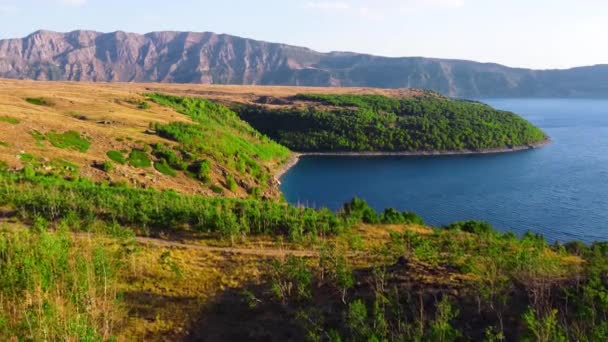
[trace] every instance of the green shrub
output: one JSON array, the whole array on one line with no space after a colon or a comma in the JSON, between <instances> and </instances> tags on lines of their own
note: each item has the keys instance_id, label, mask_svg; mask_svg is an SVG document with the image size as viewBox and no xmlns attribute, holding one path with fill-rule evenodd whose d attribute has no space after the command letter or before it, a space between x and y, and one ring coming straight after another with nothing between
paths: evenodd
<instances>
[{"instance_id":1,"label":"green shrub","mask_svg":"<svg viewBox=\"0 0 608 342\"><path fill-rule=\"evenodd\" d=\"M71 130L63 133L59 133L51 132L46 134L46 137L52 145L58 148L67 149L71 149L85 153L90 148L91 144L90 140L81 136L78 132Z\"/></svg>"},{"instance_id":2,"label":"green shrub","mask_svg":"<svg viewBox=\"0 0 608 342\"><path fill-rule=\"evenodd\" d=\"M8 123L14 125L15 125L20 123L20 120L12 117L6 116L0 116L0 122L3 122Z\"/></svg>"},{"instance_id":3,"label":"green shrub","mask_svg":"<svg viewBox=\"0 0 608 342\"><path fill-rule=\"evenodd\" d=\"M110 161L106 161L102 163L101 168L104 171L108 173L112 171L114 168L114 164Z\"/></svg>"},{"instance_id":4,"label":"green shrub","mask_svg":"<svg viewBox=\"0 0 608 342\"><path fill-rule=\"evenodd\" d=\"M237 192L235 191L239 188L238 187L237 183L232 175L228 174L227 176L226 174L226 185L229 190L233 192Z\"/></svg>"},{"instance_id":5,"label":"green shrub","mask_svg":"<svg viewBox=\"0 0 608 342\"><path fill-rule=\"evenodd\" d=\"M141 150L132 150L130 154L129 153L128 161L131 166L139 168L146 168L151 166L152 164L151 160L145 152Z\"/></svg>"},{"instance_id":6,"label":"green shrub","mask_svg":"<svg viewBox=\"0 0 608 342\"><path fill-rule=\"evenodd\" d=\"M109 151L107 152L107 156L113 161L120 164L124 164L127 162L127 158L124 157L123 153L116 151L112 150L114 151Z\"/></svg>"},{"instance_id":7,"label":"green shrub","mask_svg":"<svg viewBox=\"0 0 608 342\"><path fill-rule=\"evenodd\" d=\"M0 146L5 147L11 147L11 144L8 143L3 141L0 141Z\"/></svg>"},{"instance_id":8,"label":"green shrub","mask_svg":"<svg viewBox=\"0 0 608 342\"><path fill-rule=\"evenodd\" d=\"M51 101L41 97L29 97L25 99L26 101L27 102L34 105L43 106L50 106L54 105Z\"/></svg>"},{"instance_id":9,"label":"green shrub","mask_svg":"<svg viewBox=\"0 0 608 342\"><path fill-rule=\"evenodd\" d=\"M222 189L223 188L214 184L213 184L209 187L214 193L219 194L223 194L224 190Z\"/></svg>"},{"instance_id":10,"label":"green shrub","mask_svg":"<svg viewBox=\"0 0 608 342\"><path fill-rule=\"evenodd\" d=\"M187 169L194 174L197 179L201 181L206 183L211 180L211 163L207 160L198 160L191 164Z\"/></svg>"},{"instance_id":11,"label":"green shrub","mask_svg":"<svg viewBox=\"0 0 608 342\"><path fill-rule=\"evenodd\" d=\"M165 175L171 176L172 177L176 176L176 172L163 160L164 161L160 161L154 162L154 168L159 172Z\"/></svg>"},{"instance_id":12,"label":"green shrub","mask_svg":"<svg viewBox=\"0 0 608 342\"><path fill-rule=\"evenodd\" d=\"M495 233L495 231L491 225L487 222L472 220L461 222L456 222L449 225L443 227L444 229L451 230L458 230L474 234L481 235L485 235Z\"/></svg>"}]
</instances>

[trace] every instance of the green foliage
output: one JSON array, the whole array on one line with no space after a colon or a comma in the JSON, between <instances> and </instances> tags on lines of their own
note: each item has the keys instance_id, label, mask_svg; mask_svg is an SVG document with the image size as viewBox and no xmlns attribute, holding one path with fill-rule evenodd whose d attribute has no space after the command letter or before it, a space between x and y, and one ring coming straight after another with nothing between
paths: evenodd
<instances>
[{"instance_id":1,"label":"green foliage","mask_svg":"<svg viewBox=\"0 0 608 342\"><path fill-rule=\"evenodd\" d=\"M73 131L69 131L62 133L50 132L45 135L46 139L54 146L58 148L67 149L72 149L81 152L86 152L90 148L91 144L90 140L81 136L79 132Z\"/></svg>"},{"instance_id":2,"label":"green foliage","mask_svg":"<svg viewBox=\"0 0 608 342\"><path fill-rule=\"evenodd\" d=\"M449 225L443 227L444 229L451 230L459 230L461 231L479 235L483 235L494 234L495 232L491 225L489 223L480 221L472 220L461 222L456 222Z\"/></svg>"},{"instance_id":3,"label":"green foliage","mask_svg":"<svg viewBox=\"0 0 608 342\"><path fill-rule=\"evenodd\" d=\"M0 122L3 122L8 123L14 125L16 125L20 123L20 120L16 118L7 116L0 116Z\"/></svg>"},{"instance_id":4,"label":"green foliage","mask_svg":"<svg viewBox=\"0 0 608 342\"><path fill-rule=\"evenodd\" d=\"M348 228L349 224L327 209L316 210L307 208L298 208L282 203L249 199L214 198L192 195L183 195L173 192L126 188L94 183L81 179L69 181L59 177L53 177L37 174L33 168L26 168L22 173L0 173L0 204L16 209L20 216L26 219L36 215L51 221L57 221L74 215L127 226L167 229L178 229L186 227L202 232L213 232L228 236L240 234L281 234L296 240L306 235L327 235L336 234Z\"/></svg>"},{"instance_id":5,"label":"green foliage","mask_svg":"<svg viewBox=\"0 0 608 342\"><path fill-rule=\"evenodd\" d=\"M176 175L176 173L164 160L159 162L154 162L154 168L159 172L162 174L173 177L177 176Z\"/></svg>"},{"instance_id":6,"label":"green foliage","mask_svg":"<svg viewBox=\"0 0 608 342\"><path fill-rule=\"evenodd\" d=\"M458 310L454 310L447 297L443 297L441 301L437 303L437 308L435 318L430 325L431 340L441 342L455 341L461 334L453 327L451 323L459 314Z\"/></svg>"},{"instance_id":7,"label":"green foliage","mask_svg":"<svg viewBox=\"0 0 608 342\"><path fill-rule=\"evenodd\" d=\"M208 161L235 170L232 174L248 175L254 178L260 186L265 184L270 175L264 163L281 161L286 159L290 153L288 149L272 141L255 130L224 105L214 103L205 99L178 97L160 94L148 94L149 99L161 105L172 108L178 112L190 117L195 123L174 122L166 125L154 124L155 132L162 137L180 143L179 151L181 156L165 148L158 148L157 157L166 159L168 164L175 169L184 170L186 163L190 163L187 169L200 180L207 183L210 179Z\"/></svg>"},{"instance_id":8,"label":"green foliage","mask_svg":"<svg viewBox=\"0 0 608 342\"><path fill-rule=\"evenodd\" d=\"M208 183L211 179L211 163L207 160L197 160L191 164L188 168L189 171L193 173L196 178L202 182Z\"/></svg>"},{"instance_id":9,"label":"green foliage","mask_svg":"<svg viewBox=\"0 0 608 342\"><path fill-rule=\"evenodd\" d=\"M285 303L291 300L301 300L311 298L312 275L306 263L305 259L299 258L289 254L284 261L276 260L271 263L271 269L270 273L272 280L271 288L276 297Z\"/></svg>"},{"instance_id":10,"label":"green foliage","mask_svg":"<svg viewBox=\"0 0 608 342\"><path fill-rule=\"evenodd\" d=\"M392 208L388 208L380 215L363 200L359 198L353 198L352 200L344 205L341 211L341 215L346 218L348 218L356 222L362 221L362 222L370 224L376 224L380 223L387 224L415 224L424 225L424 221L417 214L406 211L401 213Z\"/></svg>"},{"instance_id":11,"label":"green foliage","mask_svg":"<svg viewBox=\"0 0 608 342\"><path fill-rule=\"evenodd\" d=\"M152 144L152 154L157 158L165 163L172 168L176 170L184 171L188 169L188 163L189 155L180 151L177 149L171 149L166 146L162 144Z\"/></svg>"},{"instance_id":12,"label":"green foliage","mask_svg":"<svg viewBox=\"0 0 608 342\"><path fill-rule=\"evenodd\" d=\"M127 159L121 152L112 150L107 152L107 156L113 161L119 164L125 164L127 161Z\"/></svg>"},{"instance_id":13,"label":"green foliage","mask_svg":"<svg viewBox=\"0 0 608 342\"><path fill-rule=\"evenodd\" d=\"M30 134L35 140L38 146L43 146L43 142L46 140L46 136L43 134L35 130L33 131L31 131Z\"/></svg>"},{"instance_id":14,"label":"green foliage","mask_svg":"<svg viewBox=\"0 0 608 342\"><path fill-rule=\"evenodd\" d=\"M5 147L11 147L11 144L7 143L9 142L0 141L0 146Z\"/></svg>"},{"instance_id":15,"label":"green foliage","mask_svg":"<svg viewBox=\"0 0 608 342\"><path fill-rule=\"evenodd\" d=\"M138 150L134 149L130 153L127 160L131 166L138 168L146 168L152 166L152 163L147 153L142 150Z\"/></svg>"},{"instance_id":16,"label":"green foliage","mask_svg":"<svg viewBox=\"0 0 608 342\"><path fill-rule=\"evenodd\" d=\"M531 333L529 341L546 342L566 342L567 340L566 336L559 326L559 323L557 319L557 310L551 310L551 312L543 317L539 317L531 308L523 315L523 319Z\"/></svg>"},{"instance_id":17,"label":"green foliage","mask_svg":"<svg viewBox=\"0 0 608 342\"><path fill-rule=\"evenodd\" d=\"M304 109L296 107L276 109L260 106L240 106L238 110L239 116L248 122L255 128L286 146L298 151L452 151L506 148L531 144L542 141L547 138L543 132L522 118L510 112L500 111L478 102L454 100L437 95L414 98L393 98L377 95L313 95L300 94L297 99L309 101L316 104ZM333 107L319 107L320 104Z\"/></svg>"},{"instance_id":18,"label":"green foliage","mask_svg":"<svg viewBox=\"0 0 608 342\"><path fill-rule=\"evenodd\" d=\"M0 236L0 307L0 313L10 313L10 317L0 314L0 339L5 340L73 340L101 341L110 339L114 322L113 315L116 309L116 295L115 278L118 266L113 255L100 244L90 243L84 248L77 247L75 242L65 232L47 233L44 229L34 233L25 230L17 232L4 231Z\"/></svg>"},{"instance_id":19,"label":"green foliage","mask_svg":"<svg viewBox=\"0 0 608 342\"><path fill-rule=\"evenodd\" d=\"M238 188L237 182L236 181L232 175L228 174L227 176L226 174L226 186L230 191L235 192Z\"/></svg>"},{"instance_id":20,"label":"green foliage","mask_svg":"<svg viewBox=\"0 0 608 342\"><path fill-rule=\"evenodd\" d=\"M101 168L104 172L108 173L112 171L115 167L114 164L110 161L106 161L101 164Z\"/></svg>"},{"instance_id":21,"label":"green foliage","mask_svg":"<svg viewBox=\"0 0 608 342\"><path fill-rule=\"evenodd\" d=\"M25 99L26 101L27 102L34 105L43 106L50 106L55 105L50 100L40 97L30 97Z\"/></svg>"},{"instance_id":22,"label":"green foliage","mask_svg":"<svg viewBox=\"0 0 608 342\"><path fill-rule=\"evenodd\" d=\"M213 184L208 187L216 194L223 194L224 192L223 188L217 185Z\"/></svg>"},{"instance_id":23,"label":"green foliage","mask_svg":"<svg viewBox=\"0 0 608 342\"><path fill-rule=\"evenodd\" d=\"M344 205L342 211L342 215L354 221L360 221L371 224L378 223L378 217L376 211L367 204L364 200L358 198L354 198L349 202Z\"/></svg>"}]
</instances>

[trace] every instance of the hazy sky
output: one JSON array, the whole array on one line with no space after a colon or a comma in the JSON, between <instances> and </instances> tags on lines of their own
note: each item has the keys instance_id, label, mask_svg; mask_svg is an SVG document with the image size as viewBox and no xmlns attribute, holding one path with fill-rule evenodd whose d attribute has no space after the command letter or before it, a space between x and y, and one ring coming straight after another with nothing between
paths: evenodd
<instances>
[{"instance_id":1,"label":"hazy sky","mask_svg":"<svg viewBox=\"0 0 608 342\"><path fill-rule=\"evenodd\" d=\"M38 29L69 31L77 29L91 29L106 32L119 30L142 33L163 30L211 31L309 47L321 51L351 51L390 56L417 56L468 59L484 62L496 62L514 67L557 68L608 63L608 45L605 37L608 32L608 0L327 0L29 0L0 0L0 38L22 37Z\"/></svg>"}]
</instances>

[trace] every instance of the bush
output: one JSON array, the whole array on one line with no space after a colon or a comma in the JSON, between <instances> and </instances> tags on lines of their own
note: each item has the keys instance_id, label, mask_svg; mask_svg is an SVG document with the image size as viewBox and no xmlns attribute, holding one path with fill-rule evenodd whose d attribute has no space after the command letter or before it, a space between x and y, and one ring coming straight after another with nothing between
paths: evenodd
<instances>
[{"instance_id":1,"label":"bush","mask_svg":"<svg viewBox=\"0 0 608 342\"><path fill-rule=\"evenodd\" d=\"M229 174L226 177L226 185L229 190L233 192L233 193L237 191L238 187L238 186L233 176Z\"/></svg>"},{"instance_id":2,"label":"bush","mask_svg":"<svg viewBox=\"0 0 608 342\"><path fill-rule=\"evenodd\" d=\"M113 161L120 164L124 164L128 161L127 160L121 152L117 151L108 151L107 154L108 157Z\"/></svg>"},{"instance_id":3,"label":"bush","mask_svg":"<svg viewBox=\"0 0 608 342\"><path fill-rule=\"evenodd\" d=\"M6 116L0 116L0 122L3 122L8 123L14 125L15 125L20 123L20 120L12 117Z\"/></svg>"},{"instance_id":4,"label":"bush","mask_svg":"<svg viewBox=\"0 0 608 342\"><path fill-rule=\"evenodd\" d=\"M104 171L108 173L112 171L114 168L114 164L110 161L106 161L102 163L101 168Z\"/></svg>"},{"instance_id":5,"label":"bush","mask_svg":"<svg viewBox=\"0 0 608 342\"><path fill-rule=\"evenodd\" d=\"M34 105L43 106L52 106L53 104L51 101L41 97L30 97L25 99L26 101L27 102Z\"/></svg>"},{"instance_id":6,"label":"bush","mask_svg":"<svg viewBox=\"0 0 608 342\"><path fill-rule=\"evenodd\" d=\"M131 166L139 168L146 168L151 166L152 164L151 160L145 152L141 150L132 150L130 154L129 153L128 161Z\"/></svg>"},{"instance_id":7,"label":"bush","mask_svg":"<svg viewBox=\"0 0 608 342\"><path fill-rule=\"evenodd\" d=\"M196 178L202 182L208 183L211 179L211 163L207 160L197 160L189 166L188 170L193 173Z\"/></svg>"},{"instance_id":8,"label":"bush","mask_svg":"<svg viewBox=\"0 0 608 342\"><path fill-rule=\"evenodd\" d=\"M221 187L214 184L209 186L212 191L213 192L217 194L223 194L224 190Z\"/></svg>"},{"instance_id":9,"label":"bush","mask_svg":"<svg viewBox=\"0 0 608 342\"><path fill-rule=\"evenodd\" d=\"M169 176L174 177L176 176L176 172L163 160L164 161L154 162L154 168L159 172L162 174Z\"/></svg>"},{"instance_id":10,"label":"bush","mask_svg":"<svg viewBox=\"0 0 608 342\"><path fill-rule=\"evenodd\" d=\"M88 139L81 136L79 132L73 131L68 131L60 134L59 133L51 132L46 134L46 137L53 146L64 149L71 149L85 153L91 147L91 143Z\"/></svg>"},{"instance_id":11,"label":"bush","mask_svg":"<svg viewBox=\"0 0 608 342\"><path fill-rule=\"evenodd\" d=\"M489 223L480 221L472 220L461 222L456 222L449 225L443 227L444 229L449 230L458 230L478 235L486 235L495 233L495 231Z\"/></svg>"}]
</instances>

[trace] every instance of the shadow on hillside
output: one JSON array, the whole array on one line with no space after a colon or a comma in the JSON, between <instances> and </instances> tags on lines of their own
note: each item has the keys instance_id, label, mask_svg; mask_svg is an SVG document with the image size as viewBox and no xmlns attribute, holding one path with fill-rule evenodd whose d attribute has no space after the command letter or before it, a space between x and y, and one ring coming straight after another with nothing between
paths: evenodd
<instances>
[{"instance_id":1,"label":"shadow on hillside","mask_svg":"<svg viewBox=\"0 0 608 342\"><path fill-rule=\"evenodd\" d=\"M303 331L291 321L291 314L287 312L285 307L267 297L262 285L252 285L239 289L230 289L223 292L206 308L202 310L199 319L194 320L190 332L184 341L275 341L279 342L290 341L303 341Z\"/></svg>"}]
</instances>

